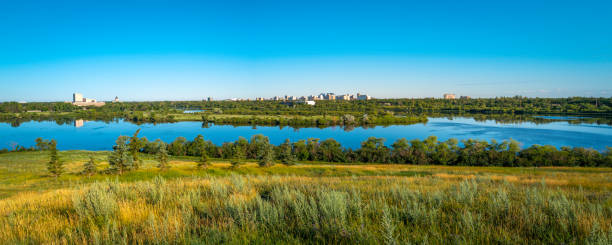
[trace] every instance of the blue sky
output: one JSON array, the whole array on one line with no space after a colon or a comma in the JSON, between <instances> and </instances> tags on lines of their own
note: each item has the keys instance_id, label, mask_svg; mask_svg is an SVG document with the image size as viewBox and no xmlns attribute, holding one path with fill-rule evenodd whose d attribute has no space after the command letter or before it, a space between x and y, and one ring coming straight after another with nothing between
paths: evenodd
<instances>
[{"instance_id":1,"label":"blue sky","mask_svg":"<svg viewBox=\"0 0 612 245\"><path fill-rule=\"evenodd\" d=\"M317 94L321 92L351 93L362 92L377 97L438 97L447 92L482 97L523 95L533 97L592 96L612 97L612 1L299 1L0 1L0 101L65 101L76 91L100 100L109 100L117 96L125 100L188 100L209 97L219 98Z\"/></svg>"}]
</instances>

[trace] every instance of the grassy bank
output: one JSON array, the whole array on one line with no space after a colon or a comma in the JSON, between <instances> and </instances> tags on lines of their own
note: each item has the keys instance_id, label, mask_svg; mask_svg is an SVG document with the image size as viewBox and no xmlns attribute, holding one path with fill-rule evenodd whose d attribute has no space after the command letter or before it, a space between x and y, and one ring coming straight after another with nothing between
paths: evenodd
<instances>
[{"instance_id":1,"label":"grassy bank","mask_svg":"<svg viewBox=\"0 0 612 245\"><path fill-rule=\"evenodd\" d=\"M108 152L67 151L59 153L66 162L67 174L57 179L47 176L44 165L49 156L44 152L9 153L0 155L0 239L1 243L190 243L341 243L361 244L430 243L482 243L521 244L548 243L609 244L612 238L612 168L537 168L459 167L402 165L340 165L306 162L290 167L279 165L262 169L252 162L234 170L227 162L213 159L211 168L196 169L195 159L184 157L171 159L172 169L164 172L157 170L153 159L145 159L143 168L119 176L98 174L88 177L77 174L91 153L100 162L99 169L105 168Z\"/></svg>"}]
</instances>

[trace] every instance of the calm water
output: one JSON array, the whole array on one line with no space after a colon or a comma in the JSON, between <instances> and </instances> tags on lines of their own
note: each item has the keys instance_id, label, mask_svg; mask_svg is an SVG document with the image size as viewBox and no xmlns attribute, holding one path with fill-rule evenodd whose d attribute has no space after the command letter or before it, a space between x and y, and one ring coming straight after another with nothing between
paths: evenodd
<instances>
[{"instance_id":1,"label":"calm water","mask_svg":"<svg viewBox=\"0 0 612 245\"><path fill-rule=\"evenodd\" d=\"M360 142L371 136L387 138L387 146L399 138L416 139L423 139L431 135L437 136L439 140L445 140L449 138L466 139L470 138L490 140L495 139L499 141L512 138L522 143L524 148L533 144L561 146L580 146L593 148L599 150L604 150L606 146L612 146L612 127L607 125L587 124L570 124L566 122L555 122L547 124L536 124L527 122L518 124L500 124L493 121L479 122L469 118L456 118L452 120L444 118L430 118L429 122L425 124L386 126L378 126L374 128L357 128L347 131L340 127L295 129L288 127L281 128L277 127L225 126L212 126L203 129L201 122L185 122L161 124L155 125L151 124L137 125L123 121L107 123L92 121L78 121L73 125L59 125L54 122L27 122L18 127L12 127L7 123L0 123L0 148L11 148L18 144L28 147L34 145L34 140L38 137L49 139L53 138L57 140L59 149L110 150L118 135L131 135L136 129L141 128L141 136L145 136L150 140L161 139L167 142L173 141L177 136L183 136L190 140L200 134L217 144L236 140L240 135L247 139L256 134L262 134L270 137L271 142L275 144L281 143L287 138L294 141L311 137L321 139L334 138L346 147L359 148Z\"/></svg>"}]
</instances>

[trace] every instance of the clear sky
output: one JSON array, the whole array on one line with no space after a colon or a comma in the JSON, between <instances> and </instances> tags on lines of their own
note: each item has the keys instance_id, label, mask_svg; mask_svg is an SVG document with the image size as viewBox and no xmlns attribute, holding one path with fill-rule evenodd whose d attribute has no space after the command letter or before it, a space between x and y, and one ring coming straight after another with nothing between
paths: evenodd
<instances>
[{"instance_id":1,"label":"clear sky","mask_svg":"<svg viewBox=\"0 0 612 245\"><path fill-rule=\"evenodd\" d=\"M0 1L0 101L67 101L75 91L100 100L110 100L117 96L124 100L198 100L211 96L218 99L237 97L271 97L275 95L308 95L322 92L349 93L363 92L376 97L439 97L448 92L475 97L487 97L520 95L534 97L595 96L612 97L612 1L407 1L330 1L258 1L154 1L93 1L37 1Z\"/></svg>"}]
</instances>

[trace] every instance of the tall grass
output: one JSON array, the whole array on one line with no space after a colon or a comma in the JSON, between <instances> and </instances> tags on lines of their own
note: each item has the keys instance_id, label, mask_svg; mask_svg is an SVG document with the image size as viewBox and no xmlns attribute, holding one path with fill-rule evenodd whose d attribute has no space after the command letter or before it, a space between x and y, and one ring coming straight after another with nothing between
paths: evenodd
<instances>
[{"instance_id":1,"label":"tall grass","mask_svg":"<svg viewBox=\"0 0 612 245\"><path fill-rule=\"evenodd\" d=\"M244 176L232 175L227 177L196 177L188 179L167 180L159 176L149 181L125 183L109 180L88 185L75 189L58 190L45 193L25 193L0 201L0 243L52 243L91 244L144 243L160 244L173 243L329 243L354 244L463 243L532 244L547 243L609 244L612 240L612 206L607 203L610 197L610 192L591 192L587 190L564 190L535 182L530 184L516 183L484 177L453 179L434 176L406 177L294 177Z\"/></svg>"}]
</instances>

